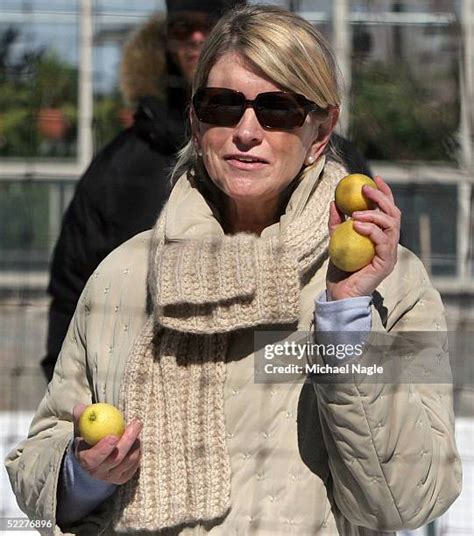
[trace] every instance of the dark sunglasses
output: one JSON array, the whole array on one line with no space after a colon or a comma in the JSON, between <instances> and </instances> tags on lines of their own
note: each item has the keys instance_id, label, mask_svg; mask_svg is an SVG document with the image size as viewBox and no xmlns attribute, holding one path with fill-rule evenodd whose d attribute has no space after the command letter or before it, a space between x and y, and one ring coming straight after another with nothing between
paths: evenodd
<instances>
[{"instance_id":1,"label":"dark sunglasses","mask_svg":"<svg viewBox=\"0 0 474 536\"><path fill-rule=\"evenodd\" d=\"M206 34L210 33L216 22L215 18L203 13L186 13L184 14L169 17L167 28L169 40L186 41L194 31L200 31Z\"/></svg>"},{"instance_id":2,"label":"dark sunglasses","mask_svg":"<svg viewBox=\"0 0 474 536\"><path fill-rule=\"evenodd\" d=\"M300 94L279 91L261 93L253 100L248 100L243 93L227 88L217 88L205 87L197 90L193 97L192 101L197 118L202 122L218 126L228 127L235 126L241 119L248 106L252 107L260 124L266 129L287 130L302 126L309 112L319 112L327 117L327 110L319 107Z\"/></svg>"}]
</instances>

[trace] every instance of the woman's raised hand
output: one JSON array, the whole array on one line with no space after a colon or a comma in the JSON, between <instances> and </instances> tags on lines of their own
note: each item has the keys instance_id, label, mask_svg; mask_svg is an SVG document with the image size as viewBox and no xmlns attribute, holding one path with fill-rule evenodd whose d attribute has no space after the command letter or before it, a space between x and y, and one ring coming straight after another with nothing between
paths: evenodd
<instances>
[{"instance_id":1,"label":"woman's raised hand","mask_svg":"<svg viewBox=\"0 0 474 536\"><path fill-rule=\"evenodd\" d=\"M354 273L349 273L341 271L330 262L327 273L326 283L330 299L335 300L354 297L371 295L380 283L392 272L397 260L397 249L400 233L401 212L395 204L393 195L389 187L380 176L375 176L375 181L377 189L366 186L362 187L365 196L376 204L377 209L355 212L352 215L355 230L371 239L375 247L375 255L370 264ZM337 208L333 201L330 208L329 223L329 231L331 236L337 226L344 221L344 216Z\"/></svg>"},{"instance_id":2,"label":"woman's raised hand","mask_svg":"<svg viewBox=\"0 0 474 536\"><path fill-rule=\"evenodd\" d=\"M79 435L78 428L79 418L87 406L83 404L76 404L73 411L74 431L74 454L81 467L94 478L112 484L123 484L131 479L139 467L141 454L139 435L142 429L142 423L137 419L132 420L126 427L125 431L120 439L114 436L108 436L102 439L95 445L91 447Z\"/></svg>"}]
</instances>

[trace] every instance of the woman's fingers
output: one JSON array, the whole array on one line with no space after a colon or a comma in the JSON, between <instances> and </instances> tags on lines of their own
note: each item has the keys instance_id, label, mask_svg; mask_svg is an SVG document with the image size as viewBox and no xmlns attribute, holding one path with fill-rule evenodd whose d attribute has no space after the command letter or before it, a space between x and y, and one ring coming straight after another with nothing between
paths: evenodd
<instances>
[{"instance_id":1,"label":"woman's fingers","mask_svg":"<svg viewBox=\"0 0 474 536\"><path fill-rule=\"evenodd\" d=\"M113 477L114 479L113 483L120 485L125 483L129 481L134 475L138 469L140 465L140 461L137 461L118 475Z\"/></svg>"},{"instance_id":2,"label":"woman's fingers","mask_svg":"<svg viewBox=\"0 0 474 536\"><path fill-rule=\"evenodd\" d=\"M107 436L101 440L91 448L85 441L81 440L76 447L76 457L82 467L94 477L106 459L111 455L117 444L118 438L114 436Z\"/></svg>"},{"instance_id":3,"label":"woman's fingers","mask_svg":"<svg viewBox=\"0 0 474 536\"><path fill-rule=\"evenodd\" d=\"M141 457L141 451L139 441L135 445L118 464L112 464L105 462L98 468L94 476L101 480L116 484L121 484L129 480L133 475L139 466ZM114 451L110 456L114 456Z\"/></svg>"},{"instance_id":4,"label":"woman's fingers","mask_svg":"<svg viewBox=\"0 0 474 536\"><path fill-rule=\"evenodd\" d=\"M378 240L375 244L386 245L394 249L398 243L400 234L400 228L401 212L395 204L393 195L389 187L380 176L376 176L375 179L378 189L368 187L364 187L364 194L377 204L380 210L357 211L353 213L354 224L356 229L367 236L370 236L373 241ZM357 222L374 224L386 234L380 234L377 230L372 228L371 235L364 231L364 226L358 227ZM365 229L371 229L369 226Z\"/></svg>"},{"instance_id":5,"label":"woman's fingers","mask_svg":"<svg viewBox=\"0 0 474 536\"><path fill-rule=\"evenodd\" d=\"M376 254L380 259L388 264L392 268L396 258L397 249L396 246L397 242L392 238L389 237L377 224L368 222L354 221L354 229L361 234L369 237L374 244L376 249Z\"/></svg>"},{"instance_id":6,"label":"woman's fingers","mask_svg":"<svg viewBox=\"0 0 474 536\"><path fill-rule=\"evenodd\" d=\"M399 220L396 219L382 212L378 211L371 210L369 211L364 211L354 212L352 216L355 223L358 221L362 222L373 223L377 225L385 231L391 234L396 237L396 241L398 242L400 230Z\"/></svg>"},{"instance_id":7,"label":"woman's fingers","mask_svg":"<svg viewBox=\"0 0 474 536\"><path fill-rule=\"evenodd\" d=\"M123 435L117 444L116 448L110 457L105 462L107 469L110 470L120 465L127 455L138 448L139 448L139 441L138 437L142 429L142 423L137 419L131 422L127 427Z\"/></svg>"},{"instance_id":8,"label":"woman's fingers","mask_svg":"<svg viewBox=\"0 0 474 536\"><path fill-rule=\"evenodd\" d=\"M83 403L79 403L75 405L73 409L73 418L78 421L80 417L83 412L87 407L87 405Z\"/></svg>"},{"instance_id":9,"label":"woman's fingers","mask_svg":"<svg viewBox=\"0 0 474 536\"><path fill-rule=\"evenodd\" d=\"M363 192L366 197L376 203L376 204L382 211L391 216L395 218L400 219L400 210L396 206L391 191L384 190L372 188L368 186L363 186ZM388 186L383 183L386 187L389 190ZM383 181L380 179L381 183Z\"/></svg>"},{"instance_id":10,"label":"woman's fingers","mask_svg":"<svg viewBox=\"0 0 474 536\"><path fill-rule=\"evenodd\" d=\"M379 226L373 223L357 221L354 221L354 229L361 234L365 236L369 237L376 247L387 244L387 237Z\"/></svg>"},{"instance_id":11,"label":"woman's fingers","mask_svg":"<svg viewBox=\"0 0 474 536\"><path fill-rule=\"evenodd\" d=\"M379 190L380 190L390 198L391 202L395 204L395 202L393 194L390 188L387 183L383 180L381 176L376 176L375 175L374 180Z\"/></svg>"},{"instance_id":12,"label":"woman's fingers","mask_svg":"<svg viewBox=\"0 0 474 536\"><path fill-rule=\"evenodd\" d=\"M136 448L128 454L121 462L121 463L111 468L109 472L111 476L118 477L124 473L128 471L133 467L140 461L141 455L141 451L139 443Z\"/></svg>"}]
</instances>

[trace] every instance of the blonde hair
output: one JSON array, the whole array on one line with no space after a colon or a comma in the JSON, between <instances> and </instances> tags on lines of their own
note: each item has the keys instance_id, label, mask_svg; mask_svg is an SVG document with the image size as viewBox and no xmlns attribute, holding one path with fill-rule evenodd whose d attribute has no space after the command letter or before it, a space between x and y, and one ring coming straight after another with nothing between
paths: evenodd
<instances>
[{"instance_id":1,"label":"blonde hair","mask_svg":"<svg viewBox=\"0 0 474 536\"><path fill-rule=\"evenodd\" d=\"M340 105L339 70L330 47L326 40L308 21L297 15L279 7L267 5L239 7L227 13L216 25L206 41L202 51L192 87L193 94L200 87L205 86L211 69L222 56L229 52L237 53L245 59L252 67L284 90L299 93L322 108ZM173 184L185 171L195 170L201 174L207 175L191 139L178 154L178 161L171 175Z\"/></svg>"}]
</instances>

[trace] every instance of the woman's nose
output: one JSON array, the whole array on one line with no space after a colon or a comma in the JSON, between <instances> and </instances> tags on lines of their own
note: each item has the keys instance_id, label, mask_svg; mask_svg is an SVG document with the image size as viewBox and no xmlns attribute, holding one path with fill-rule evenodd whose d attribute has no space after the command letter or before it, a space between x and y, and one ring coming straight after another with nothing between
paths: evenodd
<instances>
[{"instance_id":1,"label":"woman's nose","mask_svg":"<svg viewBox=\"0 0 474 536\"><path fill-rule=\"evenodd\" d=\"M234 128L234 133L233 135L234 143L249 146L247 145L253 146L261 143L263 136L263 130L255 114L254 109L248 106L239 122Z\"/></svg>"}]
</instances>

